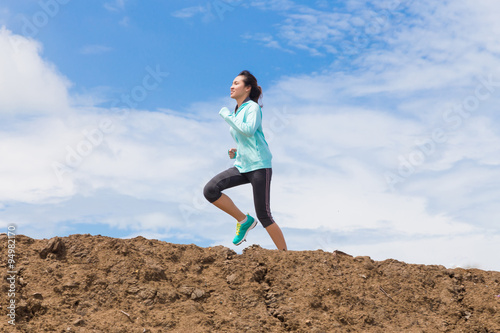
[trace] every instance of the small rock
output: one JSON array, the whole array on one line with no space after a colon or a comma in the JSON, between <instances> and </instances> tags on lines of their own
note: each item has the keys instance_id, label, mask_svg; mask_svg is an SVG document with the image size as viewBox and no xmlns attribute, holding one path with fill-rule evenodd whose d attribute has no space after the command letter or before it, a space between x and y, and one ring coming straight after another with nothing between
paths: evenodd
<instances>
[{"instance_id":1,"label":"small rock","mask_svg":"<svg viewBox=\"0 0 500 333\"><path fill-rule=\"evenodd\" d=\"M153 265L151 265L145 269L144 278L145 281L156 281L167 280L167 277L163 268L159 266Z\"/></svg>"},{"instance_id":2,"label":"small rock","mask_svg":"<svg viewBox=\"0 0 500 333\"><path fill-rule=\"evenodd\" d=\"M192 294L194 290L194 288L185 286L181 286L178 290L179 293L184 295L188 296Z\"/></svg>"},{"instance_id":3,"label":"small rock","mask_svg":"<svg viewBox=\"0 0 500 333\"><path fill-rule=\"evenodd\" d=\"M263 282L266 276L267 272L267 268L263 267L259 267L261 268L257 268L253 273L253 279L254 281L259 283Z\"/></svg>"},{"instance_id":4,"label":"small rock","mask_svg":"<svg viewBox=\"0 0 500 333\"><path fill-rule=\"evenodd\" d=\"M53 237L49 242L45 248L41 250L40 254L39 254L42 259L46 259L48 256L56 258L63 256L65 251L65 246L61 238L57 237ZM49 256L49 254L53 255Z\"/></svg>"},{"instance_id":5,"label":"small rock","mask_svg":"<svg viewBox=\"0 0 500 333\"><path fill-rule=\"evenodd\" d=\"M229 275L226 279L228 283L232 283L235 282L238 277L238 275L236 274L231 274L233 275Z\"/></svg>"},{"instance_id":6,"label":"small rock","mask_svg":"<svg viewBox=\"0 0 500 333\"><path fill-rule=\"evenodd\" d=\"M156 289L144 288L145 289L141 289L137 294L137 297L145 301L146 300L154 300L158 292Z\"/></svg>"},{"instance_id":7,"label":"small rock","mask_svg":"<svg viewBox=\"0 0 500 333\"><path fill-rule=\"evenodd\" d=\"M34 298L39 300L43 300L43 295L41 293L37 292L33 294L33 296Z\"/></svg>"},{"instance_id":8,"label":"small rock","mask_svg":"<svg viewBox=\"0 0 500 333\"><path fill-rule=\"evenodd\" d=\"M352 259L352 255L350 255L344 252L338 250L334 250L336 251L333 251L333 255L336 257L344 256L351 257Z\"/></svg>"},{"instance_id":9,"label":"small rock","mask_svg":"<svg viewBox=\"0 0 500 333\"><path fill-rule=\"evenodd\" d=\"M136 285L133 285L129 287L126 291L128 294L132 294L134 295L138 293L141 289L140 287Z\"/></svg>"},{"instance_id":10,"label":"small rock","mask_svg":"<svg viewBox=\"0 0 500 333\"><path fill-rule=\"evenodd\" d=\"M76 326L82 326L86 323L85 322L84 320L80 318L80 319L75 320L72 324Z\"/></svg>"},{"instance_id":11,"label":"small rock","mask_svg":"<svg viewBox=\"0 0 500 333\"><path fill-rule=\"evenodd\" d=\"M65 289L77 289L79 287L79 283L77 282L69 282L67 283L66 283L62 286L64 290Z\"/></svg>"},{"instance_id":12,"label":"small rock","mask_svg":"<svg viewBox=\"0 0 500 333\"><path fill-rule=\"evenodd\" d=\"M371 270L375 269L375 266L373 262L372 261L368 261L364 263L364 268L368 270Z\"/></svg>"},{"instance_id":13,"label":"small rock","mask_svg":"<svg viewBox=\"0 0 500 333\"><path fill-rule=\"evenodd\" d=\"M203 290L199 289L195 289L191 295L191 299L195 300L201 298L205 295L205 292Z\"/></svg>"},{"instance_id":14,"label":"small rock","mask_svg":"<svg viewBox=\"0 0 500 333\"><path fill-rule=\"evenodd\" d=\"M167 298L170 302L174 302L175 300L179 299L179 294L178 296L177 292L173 291L169 291L167 294Z\"/></svg>"}]
</instances>

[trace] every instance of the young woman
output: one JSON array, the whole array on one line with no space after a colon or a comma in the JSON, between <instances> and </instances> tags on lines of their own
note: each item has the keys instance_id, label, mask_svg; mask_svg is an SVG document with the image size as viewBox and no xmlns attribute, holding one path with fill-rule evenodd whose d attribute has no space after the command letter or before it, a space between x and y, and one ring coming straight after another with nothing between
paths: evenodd
<instances>
[{"instance_id":1,"label":"young woman","mask_svg":"<svg viewBox=\"0 0 500 333\"><path fill-rule=\"evenodd\" d=\"M207 183L204 189L204 195L207 200L237 220L236 235L233 240L234 245L239 245L245 240L249 231L255 227L257 223L252 216L243 214L228 196L222 193L223 190L240 185L250 183L253 188L253 195L256 214L259 221L268 232L277 248L281 250L288 250L281 230L272 217L270 207L270 185L272 173L271 160L272 156L264 136L261 123L262 117L262 111L258 101L262 94L262 89L257 83L257 79L249 72L244 70L234 80L230 90L230 97L236 100L237 104L233 113L224 106L219 113L230 126L230 133L238 146L228 151L229 157L235 160L234 166L218 174Z\"/></svg>"}]
</instances>

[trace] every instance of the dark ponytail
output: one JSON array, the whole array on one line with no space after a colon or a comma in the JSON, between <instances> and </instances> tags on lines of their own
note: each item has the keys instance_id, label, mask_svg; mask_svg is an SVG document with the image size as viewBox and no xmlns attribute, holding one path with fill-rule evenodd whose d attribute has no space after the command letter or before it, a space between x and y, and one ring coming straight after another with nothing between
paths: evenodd
<instances>
[{"instance_id":1,"label":"dark ponytail","mask_svg":"<svg viewBox=\"0 0 500 333\"><path fill-rule=\"evenodd\" d=\"M251 85L251 90L249 96L250 99L257 103L262 107L264 106L258 102L262 99L263 92L262 94L262 88L258 85L257 80L253 74L251 74L248 70L244 70L238 75L244 77L243 81L246 87L247 86Z\"/></svg>"}]
</instances>

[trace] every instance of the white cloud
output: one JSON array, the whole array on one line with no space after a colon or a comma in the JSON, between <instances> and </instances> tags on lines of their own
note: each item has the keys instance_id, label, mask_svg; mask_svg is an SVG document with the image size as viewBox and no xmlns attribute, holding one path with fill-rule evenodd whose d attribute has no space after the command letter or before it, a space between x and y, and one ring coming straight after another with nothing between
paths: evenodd
<instances>
[{"instance_id":1,"label":"white cloud","mask_svg":"<svg viewBox=\"0 0 500 333\"><path fill-rule=\"evenodd\" d=\"M289 47L307 51L314 56L333 56L340 58L350 57L371 48L372 44L380 41L380 35L394 29L401 19L401 12L406 6L406 2L388 1L368 5L365 1L350 1L343 5L337 4L330 8L326 2L316 1L317 8L313 8L314 4L303 5L296 4L290 1L265 2L252 2L251 5L262 10L271 10L280 12L286 19L275 25L278 29L272 35L276 36L276 42ZM275 46L271 44L266 45L270 48ZM255 35L262 34L258 31Z\"/></svg>"},{"instance_id":2,"label":"white cloud","mask_svg":"<svg viewBox=\"0 0 500 333\"><path fill-rule=\"evenodd\" d=\"M285 18L277 24L274 32L265 32L274 37L274 44L262 44L274 48L276 44L284 45L284 49L293 48L306 51L315 56L333 56L337 59L348 61L371 54L373 61L382 66L393 63L392 58L414 60L414 73L424 72L429 80L424 80L430 88L433 83L433 79L441 77L440 62L463 58L470 62L470 54L481 49L497 53L500 46L494 40L500 28L494 13L499 4L488 0L483 0L472 4L462 1L381 1L374 3L370 1L347 1L344 6L339 5L332 8L325 7L324 3L317 2L317 8L313 8L314 4L303 5L295 4L289 1L274 1L266 5L262 2L253 2L252 6L265 10L279 11ZM457 68L450 68L451 72L445 72L444 78L452 85L458 71L477 70L486 59L477 59L476 65L464 67L465 63L456 62ZM398 67L393 69L394 86L408 83L407 79L397 77ZM256 31L254 39L259 40L258 35L263 33Z\"/></svg>"},{"instance_id":3,"label":"white cloud","mask_svg":"<svg viewBox=\"0 0 500 333\"><path fill-rule=\"evenodd\" d=\"M497 263L496 253L493 249L497 248L500 239L499 235L480 233L469 233L471 234L420 238L417 237L411 238L400 237L372 244L369 239L363 244L341 244L333 242L324 249L332 251L338 249L355 256L362 255L369 255L373 260L381 261L390 258L410 263L419 264L427 264L442 265L448 268L462 267L463 268L476 268L486 270L492 270L499 271L500 267Z\"/></svg>"},{"instance_id":4,"label":"white cloud","mask_svg":"<svg viewBox=\"0 0 500 333\"><path fill-rule=\"evenodd\" d=\"M12 33L4 27L0 27L0 62L2 66L2 74L0 78L0 114L7 116L16 114L35 115L58 113L64 112L69 104L69 97L67 91L70 85L69 81L58 72L53 65L42 59L40 55L42 47L38 42Z\"/></svg>"},{"instance_id":5,"label":"white cloud","mask_svg":"<svg viewBox=\"0 0 500 333\"><path fill-rule=\"evenodd\" d=\"M419 236L415 243L424 246L423 235L436 250L438 242L452 246L469 235L475 235L467 246L483 241L486 234L499 234L495 218L500 212L494 201L499 197L500 185L495 179L499 179L500 136L495 108L500 100L500 76L497 69L500 64L496 55L496 45L489 34L477 33L489 25L494 31L499 24L489 21L488 7L483 2L471 11L461 3L436 4L419 12L418 18L409 18L408 23L398 22L399 29L386 35L389 47L360 55L355 64L360 70L344 71L335 65L331 69L320 74L283 78L265 94L275 107L281 103L293 110L293 117L272 146L276 158L273 191L273 207L285 225L294 228L323 228L337 233L369 230L387 230L398 235ZM403 158L414 161L413 172L404 176L395 191L389 191L384 174L390 171L397 175ZM444 131L444 139L432 142L433 148L424 154L423 162L412 159L432 137L436 130ZM426 262L433 254L409 249L406 257L413 262ZM451 252L439 258L447 264L452 264ZM382 243L375 241L376 245L363 247L371 254ZM473 256L465 256L465 249L461 254L466 262L474 263ZM320 24L311 17L302 17L313 26ZM489 255L487 259L476 259L483 264L493 259ZM480 21L480 13L486 13L486 22ZM324 41L328 39L327 35L317 38ZM391 244L390 251L398 251Z\"/></svg>"},{"instance_id":6,"label":"white cloud","mask_svg":"<svg viewBox=\"0 0 500 333\"><path fill-rule=\"evenodd\" d=\"M113 120L117 129L105 137L105 144L99 147L81 163L74 173L70 173L67 181L74 181L73 176L96 189L103 188L112 188L118 192L141 198L145 198L161 200L175 200L184 194L184 188L200 178L190 176L195 174L200 165L208 166L212 164L210 155L215 149L214 145L222 136L213 134L206 126L198 121L161 113L135 111L130 113L126 119L119 119ZM213 137L214 142L207 142L204 137Z\"/></svg>"},{"instance_id":7,"label":"white cloud","mask_svg":"<svg viewBox=\"0 0 500 333\"><path fill-rule=\"evenodd\" d=\"M20 202L40 204L65 200L79 193L90 193L102 188L142 198L177 199L183 195L182 184L198 183L200 178L189 176L189 170L195 171L199 162L206 167L212 164L209 154L214 151L214 143L222 138L223 134L213 135L206 125L196 120L185 118L181 115L135 110L124 110L120 116L114 116L110 110L69 105L68 83L53 66L42 60L39 51L41 46L35 41L15 35L2 28L0 42L5 47L1 57L6 60L0 62L5 75L0 78L2 91L10 92L15 87L18 91L12 96L2 93L0 99L2 118L0 151L4 157L0 167L0 178L4 185L0 190L0 200L7 202ZM204 137L213 137L213 143L204 141ZM176 193L171 191L176 185L180 190ZM151 192L152 187L158 187L158 192ZM226 128L221 122L218 128ZM12 42L19 48L10 47Z\"/></svg>"},{"instance_id":8,"label":"white cloud","mask_svg":"<svg viewBox=\"0 0 500 333\"><path fill-rule=\"evenodd\" d=\"M73 183L58 184L50 166L51 159L57 156L57 146L61 147L61 143L74 137L74 133L59 119L50 117L32 120L9 121L9 129L2 128L0 136L0 152L4 158L0 166L0 179L4 185L0 190L0 200L7 202L49 202L72 195L75 190Z\"/></svg>"}]
</instances>

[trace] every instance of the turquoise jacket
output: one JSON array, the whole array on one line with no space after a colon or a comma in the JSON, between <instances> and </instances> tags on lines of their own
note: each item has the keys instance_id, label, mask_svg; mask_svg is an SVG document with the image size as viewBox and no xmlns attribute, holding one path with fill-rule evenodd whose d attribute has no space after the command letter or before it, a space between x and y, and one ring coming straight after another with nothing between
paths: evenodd
<instances>
[{"instance_id":1,"label":"turquoise jacket","mask_svg":"<svg viewBox=\"0 0 500 333\"><path fill-rule=\"evenodd\" d=\"M222 117L230 126L230 133L237 144L237 150L236 159L234 165L241 173L243 173L265 168L271 168L272 155L266 142L262 128L262 111L259 105L255 102L251 100L246 100L234 113L224 106L219 113Z\"/></svg>"}]
</instances>

